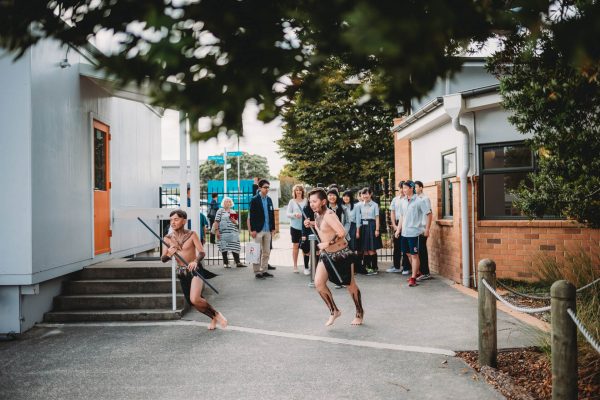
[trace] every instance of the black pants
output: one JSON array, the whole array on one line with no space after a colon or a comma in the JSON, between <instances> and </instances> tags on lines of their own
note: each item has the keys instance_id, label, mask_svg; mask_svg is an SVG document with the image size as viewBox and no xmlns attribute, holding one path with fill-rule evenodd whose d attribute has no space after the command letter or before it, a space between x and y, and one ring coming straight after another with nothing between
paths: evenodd
<instances>
[{"instance_id":1,"label":"black pants","mask_svg":"<svg viewBox=\"0 0 600 400\"><path fill-rule=\"evenodd\" d=\"M419 235L419 247L418 252L419 250L420 270L421 274L425 275L426 274L430 274L430 271L428 263L428 255L426 243L428 238L423 235Z\"/></svg>"},{"instance_id":2,"label":"black pants","mask_svg":"<svg viewBox=\"0 0 600 400\"><path fill-rule=\"evenodd\" d=\"M410 262L407 255L401 252L401 235L397 239L394 235L393 242L393 267L398 268L405 270L411 270Z\"/></svg>"},{"instance_id":3,"label":"black pants","mask_svg":"<svg viewBox=\"0 0 600 400\"><path fill-rule=\"evenodd\" d=\"M215 238L216 238L216 234L213 234L212 231L212 227L215 221L214 219L209 219L210 224L209 229L211 232L209 238L209 243L214 244L216 243Z\"/></svg>"},{"instance_id":4,"label":"black pants","mask_svg":"<svg viewBox=\"0 0 600 400\"><path fill-rule=\"evenodd\" d=\"M239 253L233 252L232 253L233 257L236 265L241 263L240 262ZM222 252L222 257L225 265L229 264L228 263L228 252L226 251L224 252Z\"/></svg>"}]
</instances>

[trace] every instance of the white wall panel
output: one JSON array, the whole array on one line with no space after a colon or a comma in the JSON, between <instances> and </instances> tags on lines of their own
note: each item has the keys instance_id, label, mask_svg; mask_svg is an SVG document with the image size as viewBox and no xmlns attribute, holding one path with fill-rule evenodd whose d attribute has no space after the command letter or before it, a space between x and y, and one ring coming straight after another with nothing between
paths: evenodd
<instances>
[{"instance_id":1,"label":"white wall panel","mask_svg":"<svg viewBox=\"0 0 600 400\"><path fill-rule=\"evenodd\" d=\"M6 284L28 278L32 271L31 246L32 227L31 214L32 205L31 182L31 94L30 68L31 56L29 51L20 59L13 64L12 57L0 52L0 119L1 123L0 142L0 186L4 194L0 197L1 222L0 227L0 284Z\"/></svg>"},{"instance_id":2,"label":"white wall panel","mask_svg":"<svg viewBox=\"0 0 600 400\"><path fill-rule=\"evenodd\" d=\"M82 261L89 258L91 253L91 232L89 224L91 211L89 198L90 162L90 136L86 135L87 127L80 101L80 81L77 67L78 57L76 52L69 51L71 67L61 68L58 64L65 56L66 50L53 41L43 41L32 49L32 84L33 142L32 146L33 164L33 274L38 273Z\"/></svg>"},{"instance_id":3,"label":"white wall panel","mask_svg":"<svg viewBox=\"0 0 600 400\"><path fill-rule=\"evenodd\" d=\"M508 118L510 114L509 112L501 108L493 108L495 109L484 110L477 112L475 118L475 124L477 135L477 143L480 144L502 142L524 140L532 135L523 135L518 132L514 126L509 123Z\"/></svg>"},{"instance_id":4,"label":"white wall panel","mask_svg":"<svg viewBox=\"0 0 600 400\"><path fill-rule=\"evenodd\" d=\"M113 184L111 200L113 209L131 208L147 208L158 207L158 191L161 176L160 129L161 124L160 117L155 114L145 105L124 99L113 99L112 108L115 123L111 127L112 139L111 148L112 152L111 156L112 180ZM135 219L113 219L113 237L111 243L114 252L121 251L147 244L152 247L158 243L146 229Z\"/></svg>"},{"instance_id":5,"label":"white wall panel","mask_svg":"<svg viewBox=\"0 0 600 400\"><path fill-rule=\"evenodd\" d=\"M411 142L412 160L412 179L421 181L425 183L435 181L441 180L441 154L449 150L456 148L457 165L457 176L462 166L462 150L461 148L463 139L461 134L455 131L449 123L438 127ZM471 134L471 141L473 136L473 118L472 114L468 113L461 117L461 123L466 126ZM471 164L473 159L471 154Z\"/></svg>"}]
</instances>

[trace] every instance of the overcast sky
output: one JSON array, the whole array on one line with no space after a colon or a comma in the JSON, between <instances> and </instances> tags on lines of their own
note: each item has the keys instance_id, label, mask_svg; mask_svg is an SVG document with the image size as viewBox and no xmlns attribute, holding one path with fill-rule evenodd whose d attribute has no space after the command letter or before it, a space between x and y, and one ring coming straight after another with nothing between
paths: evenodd
<instances>
[{"instance_id":1,"label":"overcast sky","mask_svg":"<svg viewBox=\"0 0 600 400\"><path fill-rule=\"evenodd\" d=\"M271 175L277 176L286 161L276 152L280 149L274 141L282 137L282 131L280 119L267 124L265 124L255 119L259 108L249 103L243 115L244 136L240 137L239 144L239 150L253 154L261 155L267 157ZM179 160L179 116L177 111L171 110L166 110L162 123L162 160ZM210 155L222 154L225 146L230 151L236 151L238 147L237 137L227 137L223 135L208 141L199 143L199 156L201 164ZM189 148L188 150L188 161L189 159Z\"/></svg>"}]
</instances>

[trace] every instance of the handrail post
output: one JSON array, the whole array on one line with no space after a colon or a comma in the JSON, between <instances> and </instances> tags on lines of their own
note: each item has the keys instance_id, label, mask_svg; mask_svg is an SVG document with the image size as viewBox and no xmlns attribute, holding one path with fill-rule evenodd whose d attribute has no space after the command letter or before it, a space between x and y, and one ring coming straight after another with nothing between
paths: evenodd
<instances>
[{"instance_id":1,"label":"handrail post","mask_svg":"<svg viewBox=\"0 0 600 400\"><path fill-rule=\"evenodd\" d=\"M566 311L570 308L574 313L576 310L576 289L572 284L564 280L558 280L551 287L551 329L552 327L551 340L552 376L552 400L576 400L578 396L577 347L577 329L575 324Z\"/></svg>"},{"instance_id":2,"label":"handrail post","mask_svg":"<svg viewBox=\"0 0 600 400\"><path fill-rule=\"evenodd\" d=\"M314 279L316 270L317 262L317 238L315 234L309 234L308 238L310 245L310 280L309 287L315 287L314 283Z\"/></svg>"},{"instance_id":3,"label":"handrail post","mask_svg":"<svg viewBox=\"0 0 600 400\"><path fill-rule=\"evenodd\" d=\"M484 259L479 262L478 267L478 337L479 365L497 368L497 321L496 298L486 287L482 282L483 278L492 288L496 289L496 265L494 261L489 259Z\"/></svg>"},{"instance_id":4,"label":"handrail post","mask_svg":"<svg viewBox=\"0 0 600 400\"><path fill-rule=\"evenodd\" d=\"M172 311L176 311L176 274L177 262L175 256L172 257L171 266L171 278L172 300Z\"/></svg>"}]
</instances>

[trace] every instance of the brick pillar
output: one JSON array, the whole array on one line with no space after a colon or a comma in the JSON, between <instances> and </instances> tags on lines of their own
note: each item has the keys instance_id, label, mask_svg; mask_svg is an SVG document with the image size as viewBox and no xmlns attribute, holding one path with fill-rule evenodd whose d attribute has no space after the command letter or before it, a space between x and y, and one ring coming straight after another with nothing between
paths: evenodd
<instances>
[{"instance_id":1,"label":"brick pillar","mask_svg":"<svg viewBox=\"0 0 600 400\"><path fill-rule=\"evenodd\" d=\"M396 139L396 133L393 134L395 135L394 142L394 155L395 177L395 188L397 188L400 181L403 180L410 179L412 175L411 148L411 143L409 139L402 139L400 140Z\"/></svg>"}]
</instances>

